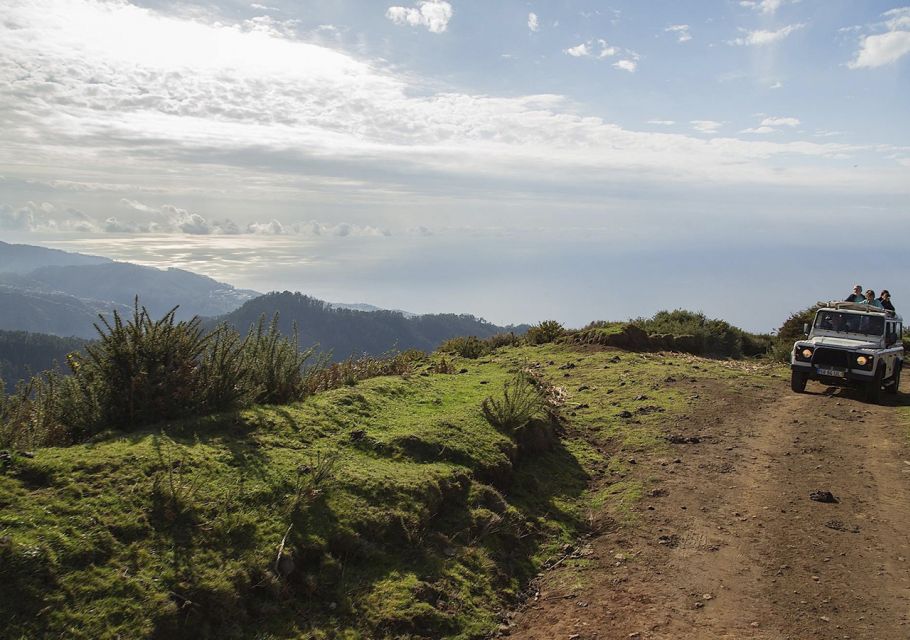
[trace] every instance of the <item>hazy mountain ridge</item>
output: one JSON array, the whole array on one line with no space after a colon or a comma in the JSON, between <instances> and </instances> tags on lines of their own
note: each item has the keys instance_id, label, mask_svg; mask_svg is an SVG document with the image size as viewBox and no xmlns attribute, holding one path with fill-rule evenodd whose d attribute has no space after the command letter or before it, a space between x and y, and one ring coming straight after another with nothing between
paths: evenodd
<instances>
[{"instance_id":1,"label":"hazy mountain ridge","mask_svg":"<svg viewBox=\"0 0 910 640\"><path fill-rule=\"evenodd\" d=\"M435 314L407 317L398 312L381 310L367 311L334 308L331 304L302 294L285 291L270 293L250 301L231 313L208 321L211 326L219 322L226 322L243 334L263 317L269 322L277 312L279 329L287 335L297 329L301 346L319 345L321 351L331 351L335 360L364 354L379 355L394 349L402 350L413 349L432 351L444 341L452 337L472 335L482 338L509 331L521 333L527 330L527 326L499 326L467 314Z\"/></svg>"},{"instance_id":2,"label":"hazy mountain ridge","mask_svg":"<svg viewBox=\"0 0 910 640\"><path fill-rule=\"evenodd\" d=\"M17 245L0 242L0 329L19 330L64 336L95 337L93 325L101 314L130 311L137 296L150 313L160 316L178 305L177 319L188 319L194 316L217 316L235 309L246 301L261 295L256 291L239 289L206 276L175 268L165 270L92 256L27 245Z\"/></svg>"},{"instance_id":3,"label":"hazy mountain ridge","mask_svg":"<svg viewBox=\"0 0 910 640\"><path fill-rule=\"evenodd\" d=\"M12 244L0 241L0 273L16 273L25 274L44 266L78 266L111 263L110 259L102 257L69 252L30 245Z\"/></svg>"}]
</instances>

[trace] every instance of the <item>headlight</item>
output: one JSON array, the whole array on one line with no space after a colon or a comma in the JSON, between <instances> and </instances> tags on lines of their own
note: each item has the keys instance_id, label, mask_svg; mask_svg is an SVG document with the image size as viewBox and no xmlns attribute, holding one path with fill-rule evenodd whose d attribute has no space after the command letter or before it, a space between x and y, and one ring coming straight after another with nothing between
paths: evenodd
<instances>
[{"instance_id":1,"label":"headlight","mask_svg":"<svg viewBox=\"0 0 910 640\"><path fill-rule=\"evenodd\" d=\"M802 357L806 359L811 359L813 353L812 349L808 348L804 348L801 353Z\"/></svg>"},{"instance_id":2,"label":"headlight","mask_svg":"<svg viewBox=\"0 0 910 640\"><path fill-rule=\"evenodd\" d=\"M861 355L856 358L856 363L861 367L866 365L868 361L867 357L863 355Z\"/></svg>"}]
</instances>

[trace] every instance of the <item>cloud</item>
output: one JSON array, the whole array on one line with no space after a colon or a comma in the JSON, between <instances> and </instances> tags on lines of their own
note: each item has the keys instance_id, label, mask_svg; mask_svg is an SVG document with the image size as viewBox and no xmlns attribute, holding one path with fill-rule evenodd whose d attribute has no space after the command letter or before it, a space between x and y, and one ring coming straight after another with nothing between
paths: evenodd
<instances>
[{"instance_id":1,"label":"cloud","mask_svg":"<svg viewBox=\"0 0 910 640\"><path fill-rule=\"evenodd\" d=\"M910 7L904 7L890 10L881 15L887 19L876 27L888 29L885 33L864 36L860 40L860 45L855 57L847 66L852 69L869 68L874 68L893 63L910 53Z\"/></svg>"},{"instance_id":2,"label":"cloud","mask_svg":"<svg viewBox=\"0 0 910 640\"><path fill-rule=\"evenodd\" d=\"M704 133L712 134L717 132L724 123L711 120L693 120L689 122L694 130Z\"/></svg>"},{"instance_id":3,"label":"cloud","mask_svg":"<svg viewBox=\"0 0 910 640\"><path fill-rule=\"evenodd\" d=\"M18 208L5 204L0 204L0 229L11 231L50 232L92 232L98 230L98 225L85 214L77 209L71 208L59 209L51 203L29 201L24 205Z\"/></svg>"},{"instance_id":4,"label":"cloud","mask_svg":"<svg viewBox=\"0 0 910 640\"><path fill-rule=\"evenodd\" d=\"M589 57L601 59L615 56L620 52L619 48L609 45L606 40L602 39L588 41L567 49L562 50L568 55L574 57ZM637 60L639 55L626 49L628 54L632 56Z\"/></svg>"},{"instance_id":5,"label":"cloud","mask_svg":"<svg viewBox=\"0 0 910 640\"><path fill-rule=\"evenodd\" d=\"M677 34L677 41L680 43L684 43L690 41L692 37L689 32L689 25L685 24L681 24L677 25L671 25L663 31Z\"/></svg>"},{"instance_id":6,"label":"cloud","mask_svg":"<svg viewBox=\"0 0 910 640\"><path fill-rule=\"evenodd\" d=\"M587 57L591 55L588 43L581 43L577 45L563 50L567 55L574 57Z\"/></svg>"},{"instance_id":7,"label":"cloud","mask_svg":"<svg viewBox=\"0 0 910 640\"><path fill-rule=\"evenodd\" d=\"M265 212L219 228L245 230L250 220L267 227L274 216L284 225L294 218L289 209L274 215L269 208L276 202L310 203L339 211L349 205L406 203L409 208L469 197L488 202L529 187L605 193L618 184L701 183L705 177L734 184L768 183L894 185L906 191L906 175L836 164L836 158L861 153L875 160L881 153L867 146L809 140L782 143L698 136L719 131L720 123L686 134L628 128L612 122L563 95L493 95L439 89L436 80L398 72L381 61L366 60L329 47L230 24L212 24L166 15L125 2L102 3L84 0L6 0L0 27L0 121L4 122L0 166L82 198L72 203L97 202L107 193L152 207L152 213L126 201L93 217L100 225L113 216L117 226L176 228L160 202L230 200L260 203ZM586 56L636 62L634 53L593 39L582 50ZM210 235L224 216L190 209L205 218ZM191 217L179 223L196 232L205 230L200 220ZM409 219L404 228L423 222Z\"/></svg>"},{"instance_id":8,"label":"cloud","mask_svg":"<svg viewBox=\"0 0 910 640\"><path fill-rule=\"evenodd\" d=\"M539 20L537 14L532 12L528 14L527 25L529 30L533 32L538 32L540 28Z\"/></svg>"},{"instance_id":9,"label":"cloud","mask_svg":"<svg viewBox=\"0 0 910 640\"><path fill-rule=\"evenodd\" d=\"M742 46L766 46L781 41L793 33L804 28L806 26L803 22L798 24L788 25L774 31L764 30L758 30L752 31L742 30L746 35L727 42L728 44Z\"/></svg>"},{"instance_id":10,"label":"cloud","mask_svg":"<svg viewBox=\"0 0 910 640\"><path fill-rule=\"evenodd\" d=\"M626 71L632 73L636 72L637 66L637 62L633 60L624 59L616 62L612 65L615 68Z\"/></svg>"},{"instance_id":11,"label":"cloud","mask_svg":"<svg viewBox=\"0 0 910 640\"><path fill-rule=\"evenodd\" d=\"M799 119L794 117L767 117L761 121L761 126L767 126L771 127L780 126L795 127L800 125L801 123Z\"/></svg>"},{"instance_id":12,"label":"cloud","mask_svg":"<svg viewBox=\"0 0 910 640\"><path fill-rule=\"evenodd\" d=\"M786 3L786 0L741 0L739 4L742 6L758 11L762 14L767 15L774 15L781 6ZM797 2L799 0L792 0L793 2Z\"/></svg>"},{"instance_id":13,"label":"cloud","mask_svg":"<svg viewBox=\"0 0 910 640\"><path fill-rule=\"evenodd\" d=\"M406 24L412 26L423 26L433 33L441 33L446 31L449 22L453 16L453 10L452 5L444 0L420 0L415 7L392 6L386 10L386 17L396 24Z\"/></svg>"},{"instance_id":14,"label":"cloud","mask_svg":"<svg viewBox=\"0 0 910 640\"><path fill-rule=\"evenodd\" d=\"M783 87L783 85L781 81L777 80L773 84L769 86L769 89L775 90Z\"/></svg>"},{"instance_id":15,"label":"cloud","mask_svg":"<svg viewBox=\"0 0 910 640\"><path fill-rule=\"evenodd\" d=\"M756 128L749 128L741 130L740 133L755 134L763 134L772 133L778 131L774 128L769 126L760 126Z\"/></svg>"},{"instance_id":16,"label":"cloud","mask_svg":"<svg viewBox=\"0 0 910 640\"><path fill-rule=\"evenodd\" d=\"M656 119L652 120L648 120L648 124L652 124L666 126L671 126L675 124L675 121L671 120L663 120Z\"/></svg>"}]
</instances>

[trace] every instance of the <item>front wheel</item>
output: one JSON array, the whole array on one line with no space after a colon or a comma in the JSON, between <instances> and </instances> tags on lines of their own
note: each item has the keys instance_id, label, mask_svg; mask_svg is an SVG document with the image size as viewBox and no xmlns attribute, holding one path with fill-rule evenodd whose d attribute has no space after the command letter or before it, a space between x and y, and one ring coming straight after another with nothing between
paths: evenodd
<instances>
[{"instance_id":1,"label":"front wheel","mask_svg":"<svg viewBox=\"0 0 910 640\"><path fill-rule=\"evenodd\" d=\"M897 362L895 365L895 370L893 375L887 386L885 387L885 391L889 394L893 395L898 393L900 385L901 369L901 363Z\"/></svg>"},{"instance_id":2,"label":"front wheel","mask_svg":"<svg viewBox=\"0 0 910 640\"><path fill-rule=\"evenodd\" d=\"M883 368L879 367L876 371L871 381L867 383L866 390L866 401L873 404L878 403L880 396L882 387L883 375Z\"/></svg>"},{"instance_id":3,"label":"front wheel","mask_svg":"<svg viewBox=\"0 0 910 640\"><path fill-rule=\"evenodd\" d=\"M804 394L808 378L808 374L796 371L791 371L791 391Z\"/></svg>"}]
</instances>

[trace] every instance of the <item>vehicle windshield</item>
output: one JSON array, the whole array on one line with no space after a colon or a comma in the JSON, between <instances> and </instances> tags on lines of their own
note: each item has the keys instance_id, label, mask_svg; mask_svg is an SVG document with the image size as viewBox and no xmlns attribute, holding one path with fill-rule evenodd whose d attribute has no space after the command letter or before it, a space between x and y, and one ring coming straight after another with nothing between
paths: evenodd
<instances>
[{"instance_id":1,"label":"vehicle windshield","mask_svg":"<svg viewBox=\"0 0 910 640\"><path fill-rule=\"evenodd\" d=\"M853 314L830 311L821 311L816 315L815 328L840 333L856 333L874 336L881 336L884 331L885 320L883 316L864 314Z\"/></svg>"}]
</instances>

